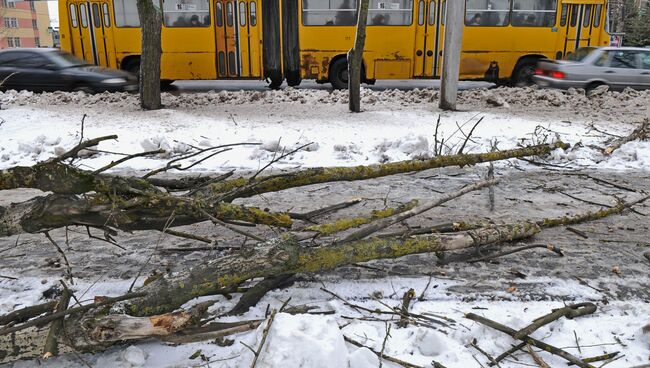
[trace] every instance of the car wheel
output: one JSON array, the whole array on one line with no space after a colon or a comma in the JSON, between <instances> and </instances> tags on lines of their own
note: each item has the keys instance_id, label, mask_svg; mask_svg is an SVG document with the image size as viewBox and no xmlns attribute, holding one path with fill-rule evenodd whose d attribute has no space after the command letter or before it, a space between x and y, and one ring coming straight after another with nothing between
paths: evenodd
<instances>
[{"instance_id":1,"label":"car wheel","mask_svg":"<svg viewBox=\"0 0 650 368\"><path fill-rule=\"evenodd\" d=\"M89 94L93 94L94 92L94 91L91 87L84 85L80 85L73 87L73 92L83 92Z\"/></svg>"},{"instance_id":2,"label":"car wheel","mask_svg":"<svg viewBox=\"0 0 650 368\"><path fill-rule=\"evenodd\" d=\"M348 89L348 64L346 58L340 58L333 63L330 67L329 74L329 80L331 84L334 89Z\"/></svg>"},{"instance_id":3,"label":"car wheel","mask_svg":"<svg viewBox=\"0 0 650 368\"><path fill-rule=\"evenodd\" d=\"M511 78L512 86L517 87L523 87L530 86L534 84L534 82L532 78L535 73L535 70L537 62L532 60L530 61L524 61L519 64L516 68Z\"/></svg>"},{"instance_id":4,"label":"car wheel","mask_svg":"<svg viewBox=\"0 0 650 368\"><path fill-rule=\"evenodd\" d=\"M585 93L587 97L590 97L592 93L596 88L607 84L603 83L604 82L592 82L585 87Z\"/></svg>"}]
</instances>

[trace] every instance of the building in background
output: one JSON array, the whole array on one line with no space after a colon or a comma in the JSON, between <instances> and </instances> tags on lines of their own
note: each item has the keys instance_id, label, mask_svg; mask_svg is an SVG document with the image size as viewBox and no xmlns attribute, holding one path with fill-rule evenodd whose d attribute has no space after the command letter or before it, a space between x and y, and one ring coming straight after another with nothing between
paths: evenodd
<instances>
[{"instance_id":1,"label":"building in background","mask_svg":"<svg viewBox=\"0 0 650 368\"><path fill-rule=\"evenodd\" d=\"M17 47L53 47L53 42L52 29L50 26L49 12L47 2L43 1L1 0L0 1L0 48Z\"/></svg>"}]
</instances>

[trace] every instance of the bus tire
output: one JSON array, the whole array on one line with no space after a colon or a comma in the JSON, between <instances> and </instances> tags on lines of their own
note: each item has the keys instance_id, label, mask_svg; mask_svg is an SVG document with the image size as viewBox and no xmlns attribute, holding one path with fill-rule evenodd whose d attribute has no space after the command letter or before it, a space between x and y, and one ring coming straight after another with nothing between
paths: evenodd
<instances>
[{"instance_id":1,"label":"bus tire","mask_svg":"<svg viewBox=\"0 0 650 368\"><path fill-rule=\"evenodd\" d=\"M514 87L525 87L530 86L534 84L532 77L534 74L537 63L537 59L527 59L519 62L512 74L511 79L511 85Z\"/></svg>"},{"instance_id":2,"label":"bus tire","mask_svg":"<svg viewBox=\"0 0 650 368\"><path fill-rule=\"evenodd\" d=\"M138 57L129 58L126 62L121 65L122 69L135 75L139 78L140 66L140 58Z\"/></svg>"},{"instance_id":3,"label":"bus tire","mask_svg":"<svg viewBox=\"0 0 650 368\"><path fill-rule=\"evenodd\" d=\"M334 89L348 89L348 64L346 58L340 58L330 65L329 74L329 80L331 84Z\"/></svg>"}]
</instances>

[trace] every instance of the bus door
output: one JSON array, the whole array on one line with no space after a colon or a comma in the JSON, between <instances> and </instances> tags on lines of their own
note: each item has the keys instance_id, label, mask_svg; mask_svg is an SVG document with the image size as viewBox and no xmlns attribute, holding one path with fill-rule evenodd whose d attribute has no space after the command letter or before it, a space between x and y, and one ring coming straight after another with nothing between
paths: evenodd
<instances>
[{"instance_id":1,"label":"bus door","mask_svg":"<svg viewBox=\"0 0 650 368\"><path fill-rule=\"evenodd\" d=\"M110 8L108 1L91 1L89 5L90 8L93 42L95 54L96 65L117 68L114 52L112 32L112 26Z\"/></svg>"},{"instance_id":2,"label":"bus door","mask_svg":"<svg viewBox=\"0 0 650 368\"><path fill-rule=\"evenodd\" d=\"M446 2L443 0L417 0L417 7L416 40L415 46L414 65L413 75L416 77L439 77L441 68L443 39L444 33L444 19Z\"/></svg>"},{"instance_id":3,"label":"bus door","mask_svg":"<svg viewBox=\"0 0 650 368\"><path fill-rule=\"evenodd\" d=\"M579 0L573 0L562 4L560 15L560 26L563 27L564 36L563 55L565 56L573 52L580 47L591 46L597 46L600 34L599 30L601 26L601 15L603 11L603 6L602 2L591 0L587 2Z\"/></svg>"},{"instance_id":4,"label":"bus door","mask_svg":"<svg viewBox=\"0 0 650 368\"><path fill-rule=\"evenodd\" d=\"M217 74L218 78L261 77L259 62L260 53L259 48L260 40L258 24L257 1L215 0L215 19L216 57Z\"/></svg>"},{"instance_id":5,"label":"bus door","mask_svg":"<svg viewBox=\"0 0 650 368\"><path fill-rule=\"evenodd\" d=\"M91 26L89 16L88 1L68 1L72 30L71 35L74 53L77 57L81 58L90 63L95 63L93 44L91 36Z\"/></svg>"}]
</instances>

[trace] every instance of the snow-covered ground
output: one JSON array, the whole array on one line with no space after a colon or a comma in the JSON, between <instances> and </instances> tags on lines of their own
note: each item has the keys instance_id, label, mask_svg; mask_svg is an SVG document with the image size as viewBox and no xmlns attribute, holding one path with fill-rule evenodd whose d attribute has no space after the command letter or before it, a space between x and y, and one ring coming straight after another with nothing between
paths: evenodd
<instances>
[{"instance_id":1,"label":"snow-covered ground","mask_svg":"<svg viewBox=\"0 0 650 368\"><path fill-rule=\"evenodd\" d=\"M164 94L165 109L151 112L139 111L135 95L119 94L56 93L40 95L11 91L0 94L0 168L32 164L61 153L80 142L82 118L84 138L117 134L118 140L101 142L96 153L82 161L85 168L99 168L122 156L106 152L130 154L162 148L167 152L157 156L130 160L115 170L141 171L159 168L171 159L206 148L237 143L251 143L206 159L190 169L193 173L259 169L274 158L308 143L313 144L273 165L275 169L320 166L347 166L434 156L434 147L444 140L443 153L454 153L480 118L465 152L488 152L496 140L498 150L561 139L574 147L567 152L556 151L548 159L555 166L604 172L624 171L647 180L636 183L644 190L648 189L647 174L650 169L650 141L629 142L607 158L600 151L614 135L626 135L650 114L650 92L627 91L588 98L581 93L523 89L473 90L460 93L461 112L440 112L436 107L436 90L392 91L363 91L363 114L348 114L346 93L288 89L281 91L213 92L189 95ZM472 341L495 357L517 342L506 335L466 319L465 313L479 314L516 329L566 303L592 301L598 305L597 313L573 320L563 318L535 332L533 336L583 358L618 351L625 356L606 367L631 367L650 363L650 333L641 331L650 321L649 301L637 295L611 299L574 279L560 279L549 276L533 276L517 283L542 285L546 298L511 290L507 280L496 279L497 286L485 286L486 293L459 294L455 287L476 282L448 277L414 277L388 276L378 279L342 279L318 278L269 293L253 310L238 318L221 318L220 322L263 318L268 304L277 309L290 297L289 306L309 305L326 314L276 315L257 367L379 368L379 359L367 349L383 350L386 355L423 367L432 367L432 361L459 368L487 366L487 359L470 345ZM249 367L254 354L242 344L258 347L264 324L256 330L229 337L235 344L221 347L213 341L173 346L154 341L140 342L127 349L119 347L98 355L69 356L42 362L45 367L195 367ZM0 274L20 280L0 279L0 314L38 302L45 290L57 282L58 278L24 273L20 268L1 266ZM328 289L351 303L385 311L400 304L402 295L411 287L424 298L413 303L411 313L438 314L456 321L436 330L425 326L392 327L386 339L386 320L392 316L360 312L320 289ZM119 295L125 293L132 280L80 278L74 288L88 300L97 295ZM605 284L612 288L646 289L650 281L647 274L619 280L613 274L590 280L591 285ZM502 367L537 366L529 355L521 352L501 363ZM213 312L227 311L237 300L217 297ZM564 360L540 351L539 355L552 367L566 367ZM182 162L187 167L215 152L210 151ZM498 163L501 175L512 170L509 163ZM485 101L496 96L505 104L495 107ZM368 347L362 349L344 341L344 336ZM32 367L35 361L14 363L13 367ZM384 360L383 367L400 367ZM361 320L365 316L380 320Z\"/></svg>"},{"instance_id":2,"label":"snow-covered ground","mask_svg":"<svg viewBox=\"0 0 650 368\"><path fill-rule=\"evenodd\" d=\"M364 92L364 114L347 113L347 96L341 92L291 90L281 91L215 92L179 96L167 95L164 102L169 108L151 112L139 111L135 96L124 94L105 94L86 96L82 93L55 93L42 96L28 92L0 94L0 122L0 168L32 164L63 152L79 142L82 118L84 122L84 137L89 138L115 134L119 139L100 143L98 150L128 154L163 149L166 153L153 157L135 159L121 165L121 169L147 170L159 167L165 160L210 147L240 143L254 143L259 145L240 146L210 158L193 167L193 171L225 171L233 169L256 169L283 153L310 143L305 149L280 161L274 168L358 165L430 156L434 153L436 122L441 117L437 138L445 144L444 153L455 153L477 121L482 118L464 152L483 152L491 150L491 142L496 141L498 150L559 139L578 146L567 154L558 152L553 157L556 161L569 160L574 167L592 166L599 169L650 169L650 142L630 142L606 160L595 146L601 146L611 137L604 134L627 135L640 119L618 119L616 104L624 94L617 94L597 104L581 95L576 95L577 102L560 94L553 100L543 93L560 93L556 91L532 91L519 96L505 89L506 108L485 108L485 96L495 94L488 91L467 91L461 105L465 111L452 113L438 111L433 100L438 92L431 90ZM99 154L83 162L91 168L100 168L117 157L110 154ZM648 101L648 96L634 96L626 108L642 112L646 108L636 100ZM548 112L539 114L528 108L535 93ZM184 162L187 166L213 153L209 151ZM584 117L572 111L581 109Z\"/></svg>"}]
</instances>

